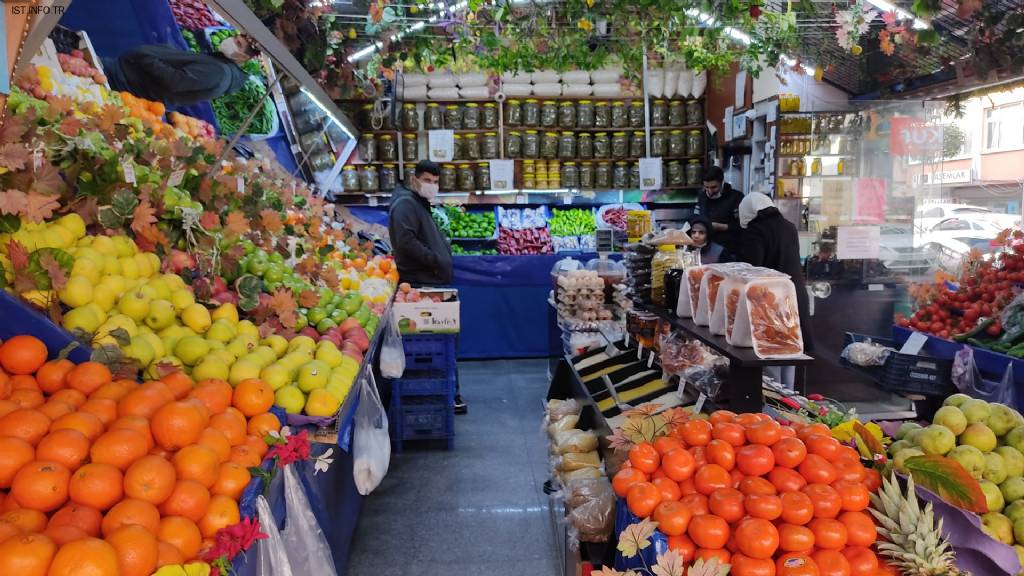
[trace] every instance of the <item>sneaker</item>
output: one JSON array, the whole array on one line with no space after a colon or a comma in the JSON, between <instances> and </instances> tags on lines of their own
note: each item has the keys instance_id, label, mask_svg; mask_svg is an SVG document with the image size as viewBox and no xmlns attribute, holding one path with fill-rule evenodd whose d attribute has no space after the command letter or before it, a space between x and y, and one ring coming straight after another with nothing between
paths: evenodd
<instances>
[{"instance_id":1,"label":"sneaker","mask_svg":"<svg viewBox=\"0 0 1024 576\"><path fill-rule=\"evenodd\" d=\"M468 414L468 409L467 405L462 399L461 395L456 395L454 401L454 414Z\"/></svg>"}]
</instances>

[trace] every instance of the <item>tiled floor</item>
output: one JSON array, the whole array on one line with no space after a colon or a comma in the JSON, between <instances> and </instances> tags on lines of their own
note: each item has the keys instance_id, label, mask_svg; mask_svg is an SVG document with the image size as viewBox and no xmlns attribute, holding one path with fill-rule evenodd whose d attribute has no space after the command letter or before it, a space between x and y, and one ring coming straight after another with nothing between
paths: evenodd
<instances>
[{"instance_id":1,"label":"tiled floor","mask_svg":"<svg viewBox=\"0 0 1024 576\"><path fill-rule=\"evenodd\" d=\"M346 576L522 575L551 576L560 575L545 494L541 490L547 475L547 444L540 425L543 401L548 385L547 360L460 362L460 379L463 395L469 406L469 415L456 417L455 450L409 450L392 457L389 473L379 488L364 502Z\"/></svg>"}]
</instances>

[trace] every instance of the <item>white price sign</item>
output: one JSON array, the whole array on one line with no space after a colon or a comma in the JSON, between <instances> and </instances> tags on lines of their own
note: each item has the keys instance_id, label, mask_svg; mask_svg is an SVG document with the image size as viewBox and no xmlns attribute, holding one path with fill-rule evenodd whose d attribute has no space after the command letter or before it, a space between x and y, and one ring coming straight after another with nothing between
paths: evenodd
<instances>
[{"instance_id":1,"label":"white price sign","mask_svg":"<svg viewBox=\"0 0 1024 576\"><path fill-rule=\"evenodd\" d=\"M490 160L491 190L512 190L514 187L514 160Z\"/></svg>"},{"instance_id":2,"label":"white price sign","mask_svg":"<svg viewBox=\"0 0 1024 576\"><path fill-rule=\"evenodd\" d=\"M641 158L639 163L641 190L655 190L662 188L662 177L663 173L662 164L662 158L658 157L654 158Z\"/></svg>"},{"instance_id":3,"label":"white price sign","mask_svg":"<svg viewBox=\"0 0 1024 576\"><path fill-rule=\"evenodd\" d=\"M187 171L183 168L176 170L171 174L167 183L168 187L175 187L180 185L183 181L186 172Z\"/></svg>"},{"instance_id":4,"label":"white price sign","mask_svg":"<svg viewBox=\"0 0 1024 576\"><path fill-rule=\"evenodd\" d=\"M454 155L454 130L430 130L428 133L428 138L429 160L436 162L447 162L452 160Z\"/></svg>"},{"instance_id":5,"label":"white price sign","mask_svg":"<svg viewBox=\"0 0 1024 576\"><path fill-rule=\"evenodd\" d=\"M130 159L126 159L122 161L122 167L124 175L124 182L131 184L136 184L136 176L134 166Z\"/></svg>"}]
</instances>

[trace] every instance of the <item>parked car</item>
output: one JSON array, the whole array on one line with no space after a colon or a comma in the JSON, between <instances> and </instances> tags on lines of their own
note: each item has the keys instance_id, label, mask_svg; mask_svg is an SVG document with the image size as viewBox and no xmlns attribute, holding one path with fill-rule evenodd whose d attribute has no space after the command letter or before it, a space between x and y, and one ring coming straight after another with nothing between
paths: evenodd
<instances>
[{"instance_id":1,"label":"parked car","mask_svg":"<svg viewBox=\"0 0 1024 576\"><path fill-rule=\"evenodd\" d=\"M909 224L902 225L896 224L882 224L880 232L879 258L884 266L890 271L908 274L918 274L926 272L933 266L933 260L923 247L914 242L913 226Z\"/></svg>"},{"instance_id":2,"label":"parked car","mask_svg":"<svg viewBox=\"0 0 1024 576\"><path fill-rule=\"evenodd\" d=\"M995 212L987 208L963 204L925 204L915 209L915 226L919 232L929 232L938 224L950 218L970 218L978 220L986 220L993 223L1003 229L1021 225L1021 216L1017 214L1008 214Z\"/></svg>"},{"instance_id":3,"label":"parked car","mask_svg":"<svg viewBox=\"0 0 1024 576\"><path fill-rule=\"evenodd\" d=\"M991 252L991 243L1004 228L983 216L973 215L969 217L963 216L945 219L936 224L928 233L921 235L918 243L935 267L954 274L958 271L963 260L974 248L987 255Z\"/></svg>"}]
</instances>

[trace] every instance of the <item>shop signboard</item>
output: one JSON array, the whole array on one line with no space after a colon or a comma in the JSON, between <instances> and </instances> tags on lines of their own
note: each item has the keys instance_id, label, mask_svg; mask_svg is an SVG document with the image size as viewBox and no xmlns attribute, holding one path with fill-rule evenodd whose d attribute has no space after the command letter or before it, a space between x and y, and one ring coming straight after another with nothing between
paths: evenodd
<instances>
[{"instance_id":1,"label":"shop signboard","mask_svg":"<svg viewBox=\"0 0 1024 576\"><path fill-rule=\"evenodd\" d=\"M922 122L908 116L893 116L890 121L890 150L893 155L906 156L923 156L941 152L943 144L942 130L941 126Z\"/></svg>"},{"instance_id":2,"label":"shop signboard","mask_svg":"<svg viewBox=\"0 0 1024 576\"><path fill-rule=\"evenodd\" d=\"M395 320L402 334L429 333L458 333L460 329L460 303L458 299L458 291L454 289L440 289L420 288L419 292L421 300L414 302L394 302L392 307ZM442 301L434 301L435 296Z\"/></svg>"}]
</instances>

